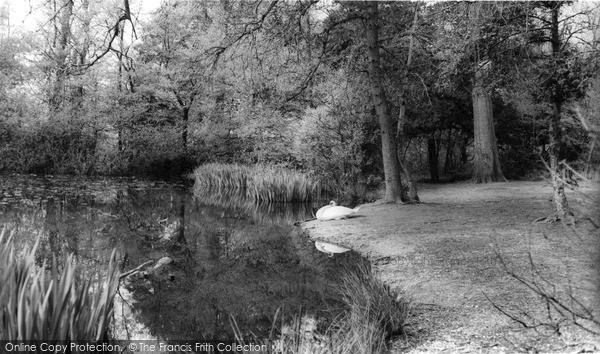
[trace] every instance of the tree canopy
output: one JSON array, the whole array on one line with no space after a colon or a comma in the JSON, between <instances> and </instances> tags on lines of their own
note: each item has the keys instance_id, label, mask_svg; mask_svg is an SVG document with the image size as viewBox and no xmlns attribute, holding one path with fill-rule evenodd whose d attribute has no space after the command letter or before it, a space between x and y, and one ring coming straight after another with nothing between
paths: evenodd
<instances>
[{"instance_id":1,"label":"tree canopy","mask_svg":"<svg viewBox=\"0 0 600 354\"><path fill-rule=\"evenodd\" d=\"M385 188L387 201L419 201L414 181L470 179L481 181L526 178L545 173L547 163L557 186L567 182L566 171L573 170L587 178L598 176L600 159L593 132L598 130L598 70L599 12L597 2L338 2L311 0L293 1L214 1L166 0L150 11L142 0L92 2L88 0L31 0L29 17L38 24L28 29L14 27L12 3L5 3L0 20L0 172L32 173L145 174L174 177L207 162L268 163L311 172L324 188L346 198L367 199L370 191Z\"/></svg>"}]
</instances>

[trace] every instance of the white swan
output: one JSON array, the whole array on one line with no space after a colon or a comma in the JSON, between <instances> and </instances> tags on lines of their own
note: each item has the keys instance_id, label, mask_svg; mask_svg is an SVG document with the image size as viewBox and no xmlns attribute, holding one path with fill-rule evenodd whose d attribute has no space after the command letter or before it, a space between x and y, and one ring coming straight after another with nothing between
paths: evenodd
<instances>
[{"instance_id":1,"label":"white swan","mask_svg":"<svg viewBox=\"0 0 600 354\"><path fill-rule=\"evenodd\" d=\"M353 209L341 206L331 206L322 212L320 220L324 221L331 220L337 220L347 218L351 215L359 211L360 207L357 207Z\"/></svg>"},{"instance_id":2,"label":"white swan","mask_svg":"<svg viewBox=\"0 0 600 354\"><path fill-rule=\"evenodd\" d=\"M336 202L335 201L331 201L329 204L322 207L316 212L316 218L320 220L321 220L323 212L333 206L336 206Z\"/></svg>"}]
</instances>

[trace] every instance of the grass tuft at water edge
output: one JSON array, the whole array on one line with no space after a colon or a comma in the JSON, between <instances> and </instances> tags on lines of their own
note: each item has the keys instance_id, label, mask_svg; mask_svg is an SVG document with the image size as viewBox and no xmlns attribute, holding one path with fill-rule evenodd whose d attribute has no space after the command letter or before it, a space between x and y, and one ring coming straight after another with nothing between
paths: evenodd
<instances>
[{"instance_id":1,"label":"grass tuft at water edge","mask_svg":"<svg viewBox=\"0 0 600 354\"><path fill-rule=\"evenodd\" d=\"M306 202L311 200L316 184L309 176L301 172L270 165L257 165L249 166L234 164L209 163L198 167L194 171L195 186L197 190L221 192L236 190L246 197L256 202Z\"/></svg>"}]
</instances>

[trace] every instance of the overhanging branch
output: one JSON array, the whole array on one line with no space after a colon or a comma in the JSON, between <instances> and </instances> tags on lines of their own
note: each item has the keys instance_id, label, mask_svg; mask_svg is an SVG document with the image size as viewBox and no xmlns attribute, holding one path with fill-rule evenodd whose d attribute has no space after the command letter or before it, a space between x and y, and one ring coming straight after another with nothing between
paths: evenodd
<instances>
[{"instance_id":1,"label":"overhanging branch","mask_svg":"<svg viewBox=\"0 0 600 354\"><path fill-rule=\"evenodd\" d=\"M115 40L118 36L120 32L120 26L121 22L129 21L132 26L132 30L137 40L137 35L135 29L135 27L132 20L130 8L129 4L129 0L124 0L124 13L119 17L115 23L109 30L107 34L106 38L110 36L108 43L105 48L102 52L96 55L88 62L83 64L75 65L74 66L80 69L84 69L88 68L92 66L112 50L113 50L112 45Z\"/></svg>"}]
</instances>

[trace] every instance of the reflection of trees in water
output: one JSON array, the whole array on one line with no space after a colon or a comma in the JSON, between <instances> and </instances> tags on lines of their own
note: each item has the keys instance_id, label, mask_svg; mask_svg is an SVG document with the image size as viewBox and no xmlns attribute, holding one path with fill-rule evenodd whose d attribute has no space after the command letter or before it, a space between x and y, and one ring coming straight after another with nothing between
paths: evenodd
<instances>
[{"instance_id":1,"label":"reflection of trees in water","mask_svg":"<svg viewBox=\"0 0 600 354\"><path fill-rule=\"evenodd\" d=\"M182 188L163 186L156 188L145 182L139 185L122 183L110 184L105 180L101 182L80 183L76 186L63 184L36 187L29 197L40 202L28 203L15 199L1 206L0 221L18 228L15 238L32 246L36 233L42 234L44 257L73 251L89 276L102 271L109 258L111 250L116 247L120 255L122 272L132 269L149 260L156 262L166 255L173 260L159 272L132 284L133 299L138 301L134 310L142 311L139 318L156 336L163 338L231 338L229 314L233 314L240 328L260 334L270 330L270 322L278 307L283 307L284 314L290 315L298 310L319 312L324 300L329 303L330 284L336 279L335 267L354 256L346 254L332 258L318 252L299 230L284 224L311 217L310 205L303 204L277 204L249 205L242 201L225 197L198 199Z\"/></svg>"},{"instance_id":2,"label":"reflection of trees in water","mask_svg":"<svg viewBox=\"0 0 600 354\"><path fill-rule=\"evenodd\" d=\"M243 191L233 189L229 190L210 190L195 188L194 195L198 201L200 203L221 208L238 210L243 212L257 222L263 223L286 224L290 224L312 218L312 207L310 203L258 203L253 200L246 197Z\"/></svg>"},{"instance_id":3,"label":"reflection of trees in water","mask_svg":"<svg viewBox=\"0 0 600 354\"><path fill-rule=\"evenodd\" d=\"M158 276L151 276L148 282L139 282L133 285L137 308L141 310L141 318L154 334L168 339L211 338L233 338L228 315L234 315L240 328L266 336L271 329L271 322L276 311L280 306L288 319L300 310L324 314L331 308L339 307L331 297L332 285L336 277L336 269L343 259L351 259L353 255L331 258L318 252L298 228L270 223L260 223L244 218L244 213L237 209L219 208L202 204L197 200L187 208L185 213L187 249L190 255L181 254L184 248L169 248L168 254L174 260L169 270L175 277L174 281Z\"/></svg>"}]
</instances>

